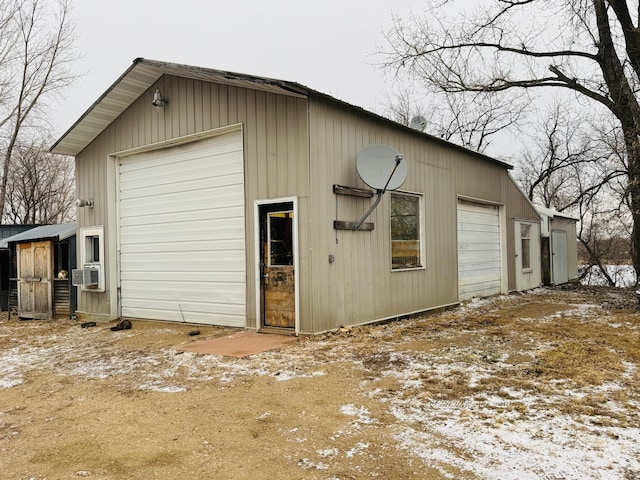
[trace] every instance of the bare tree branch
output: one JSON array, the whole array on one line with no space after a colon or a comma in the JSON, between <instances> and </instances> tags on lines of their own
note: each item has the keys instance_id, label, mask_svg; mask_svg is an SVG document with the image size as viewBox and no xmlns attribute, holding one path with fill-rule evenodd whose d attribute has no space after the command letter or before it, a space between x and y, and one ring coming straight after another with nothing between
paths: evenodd
<instances>
[{"instance_id":1,"label":"bare tree branch","mask_svg":"<svg viewBox=\"0 0 640 480\"><path fill-rule=\"evenodd\" d=\"M604 195L613 204L626 209L623 216L630 219L634 268L640 273L640 104L637 96L640 89L640 30L637 19L631 19L630 6L635 5L640 18L640 6L625 0L485 0L438 3L425 0L427 16L406 22L395 18L393 28L387 35L389 50L381 53L384 67L395 71L398 76L407 73L431 91L442 92L445 96L461 92L500 95L513 91L566 91L587 102L595 112L604 106L619 125L624 152L599 154L589 148L575 150L574 155L560 154L560 143L549 144L546 157L535 157L551 163L543 163L540 170L531 170L530 192L543 190L547 199L564 197L565 207L581 209L581 214L590 215L597 211L596 199ZM580 199L566 197L573 187L582 195ZM581 156L593 159L583 164Z\"/></svg>"},{"instance_id":2,"label":"bare tree branch","mask_svg":"<svg viewBox=\"0 0 640 480\"><path fill-rule=\"evenodd\" d=\"M0 189L0 219L4 211L7 189L7 183L15 148L21 138L29 136L29 122L35 122L35 112L44 105L45 99L67 87L75 78L68 66L73 62L72 45L74 37L70 19L70 0L57 0L57 17L53 21L47 10L48 4L43 0L23 0L14 2L8 1L3 5L10 8L7 18L0 16L0 24L4 27L0 32L0 78L2 98L0 113L0 139L5 141L1 148L2 158ZM55 28L49 33L51 24Z\"/></svg>"},{"instance_id":3,"label":"bare tree branch","mask_svg":"<svg viewBox=\"0 0 640 480\"><path fill-rule=\"evenodd\" d=\"M8 223L45 224L51 224L60 223L72 220L75 214L74 166L71 158L54 155L47 151L47 146L51 144L51 139L47 137L38 141L33 141L16 145L10 171L7 192L7 206L3 220Z\"/></svg>"}]
</instances>

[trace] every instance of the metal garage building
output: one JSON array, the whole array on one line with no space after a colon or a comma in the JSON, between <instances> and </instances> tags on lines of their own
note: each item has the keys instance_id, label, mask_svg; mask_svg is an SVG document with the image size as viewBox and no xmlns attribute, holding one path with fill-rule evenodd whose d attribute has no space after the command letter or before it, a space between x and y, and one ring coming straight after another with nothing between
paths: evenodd
<instances>
[{"instance_id":1,"label":"metal garage building","mask_svg":"<svg viewBox=\"0 0 640 480\"><path fill-rule=\"evenodd\" d=\"M377 321L457 303L468 298L503 293L539 285L539 272L530 267L539 261L528 225L538 225L539 215L511 179L508 164L398 124L296 83L138 58L55 144L51 151L76 157L77 193L86 206L78 209L79 266L89 272L90 283L79 286L78 315L98 319L127 317L237 326L263 331L320 332L347 325ZM366 184L356 165L360 154L375 145L396 151L408 175L399 187L384 194L358 230L352 229L378 198L376 187Z\"/></svg>"}]
</instances>

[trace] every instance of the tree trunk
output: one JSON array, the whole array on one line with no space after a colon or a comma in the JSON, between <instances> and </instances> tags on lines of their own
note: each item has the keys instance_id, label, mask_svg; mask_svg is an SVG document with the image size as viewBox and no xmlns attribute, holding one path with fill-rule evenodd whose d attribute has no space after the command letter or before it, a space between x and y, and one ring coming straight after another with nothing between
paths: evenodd
<instances>
[{"instance_id":1,"label":"tree trunk","mask_svg":"<svg viewBox=\"0 0 640 480\"><path fill-rule=\"evenodd\" d=\"M631 256L637 279L640 274L640 153L637 147L637 140L633 146L627 146L628 162L628 192L630 199L630 203L633 227L631 237Z\"/></svg>"},{"instance_id":2,"label":"tree trunk","mask_svg":"<svg viewBox=\"0 0 640 480\"><path fill-rule=\"evenodd\" d=\"M596 15L599 35L599 63L610 94L614 103L611 110L620 122L623 131L627 157L628 169L628 193L633 225L631 243L631 256L637 279L640 272L640 130L640 106L629 81L626 77L622 62L617 54L611 31L607 8L607 3L603 0L593 0L594 10ZM623 17L623 28L625 25L623 11L621 5L617 5L616 15ZM630 60L633 66L640 66L640 59L634 58ZM635 50L626 49L627 55L639 53Z\"/></svg>"}]
</instances>

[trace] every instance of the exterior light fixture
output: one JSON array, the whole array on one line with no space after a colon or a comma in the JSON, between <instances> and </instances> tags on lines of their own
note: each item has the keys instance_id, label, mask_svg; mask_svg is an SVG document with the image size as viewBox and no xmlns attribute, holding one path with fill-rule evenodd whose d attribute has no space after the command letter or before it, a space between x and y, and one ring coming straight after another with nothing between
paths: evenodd
<instances>
[{"instance_id":1,"label":"exterior light fixture","mask_svg":"<svg viewBox=\"0 0 640 480\"><path fill-rule=\"evenodd\" d=\"M161 108L167 105L169 101L165 98L164 98L160 90L156 90L154 93L152 102L153 106L158 107L156 108Z\"/></svg>"},{"instance_id":2,"label":"exterior light fixture","mask_svg":"<svg viewBox=\"0 0 640 480\"><path fill-rule=\"evenodd\" d=\"M93 200L76 199L76 206L79 207L86 207L93 208L94 204L93 205Z\"/></svg>"}]
</instances>

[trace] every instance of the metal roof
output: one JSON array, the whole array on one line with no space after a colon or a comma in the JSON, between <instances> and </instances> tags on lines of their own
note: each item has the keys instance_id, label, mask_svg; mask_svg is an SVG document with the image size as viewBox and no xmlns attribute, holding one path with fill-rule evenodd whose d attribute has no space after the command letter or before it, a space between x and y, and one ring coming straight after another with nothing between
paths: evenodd
<instances>
[{"instance_id":1,"label":"metal roof","mask_svg":"<svg viewBox=\"0 0 640 480\"><path fill-rule=\"evenodd\" d=\"M580 220L580 218L576 216L561 212L558 211L553 208L548 208L542 205L534 205L534 207L539 214L544 215L552 219L555 217L563 218L576 221Z\"/></svg>"},{"instance_id":2,"label":"metal roof","mask_svg":"<svg viewBox=\"0 0 640 480\"><path fill-rule=\"evenodd\" d=\"M63 240L76 234L76 222L60 224L40 226L1 240L0 243L0 249L4 249L8 248L9 243L14 243L18 242L51 239Z\"/></svg>"},{"instance_id":3,"label":"metal roof","mask_svg":"<svg viewBox=\"0 0 640 480\"><path fill-rule=\"evenodd\" d=\"M306 97L312 94L331 100L393 125L397 128L402 128L441 144L445 144L451 148L461 150L509 169L514 168L511 164L411 128L318 91L309 88L299 83L226 71L165 62L141 58L136 58L133 63L107 90L56 142L50 149L51 153L76 156L136 100L158 80L165 74L180 77L213 82L229 85L260 90L280 94L301 97Z\"/></svg>"},{"instance_id":4,"label":"metal roof","mask_svg":"<svg viewBox=\"0 0 640 480\"><path fill-rule=\"evenodd\" d=\"M0 238L4 239L33 228L34 228L40 225L36 224L9 224L7 225L0 225Z\"/></svg>"},{"instance_id":5,"label":"metal roof","mask_svg":"<svg viewBox=\"0 0 640 480\"><path fill-rule=\"evenodd\" d=\"M218 70L138 58L133 63L107 90L70 128L51 148L52 153L74 156L78 154L150 87L165 74L197 80L211 81L228 85L256 89L276 93L301 97L307 95L311 90L297 83Z\"/></svg>"}]
</instances>

